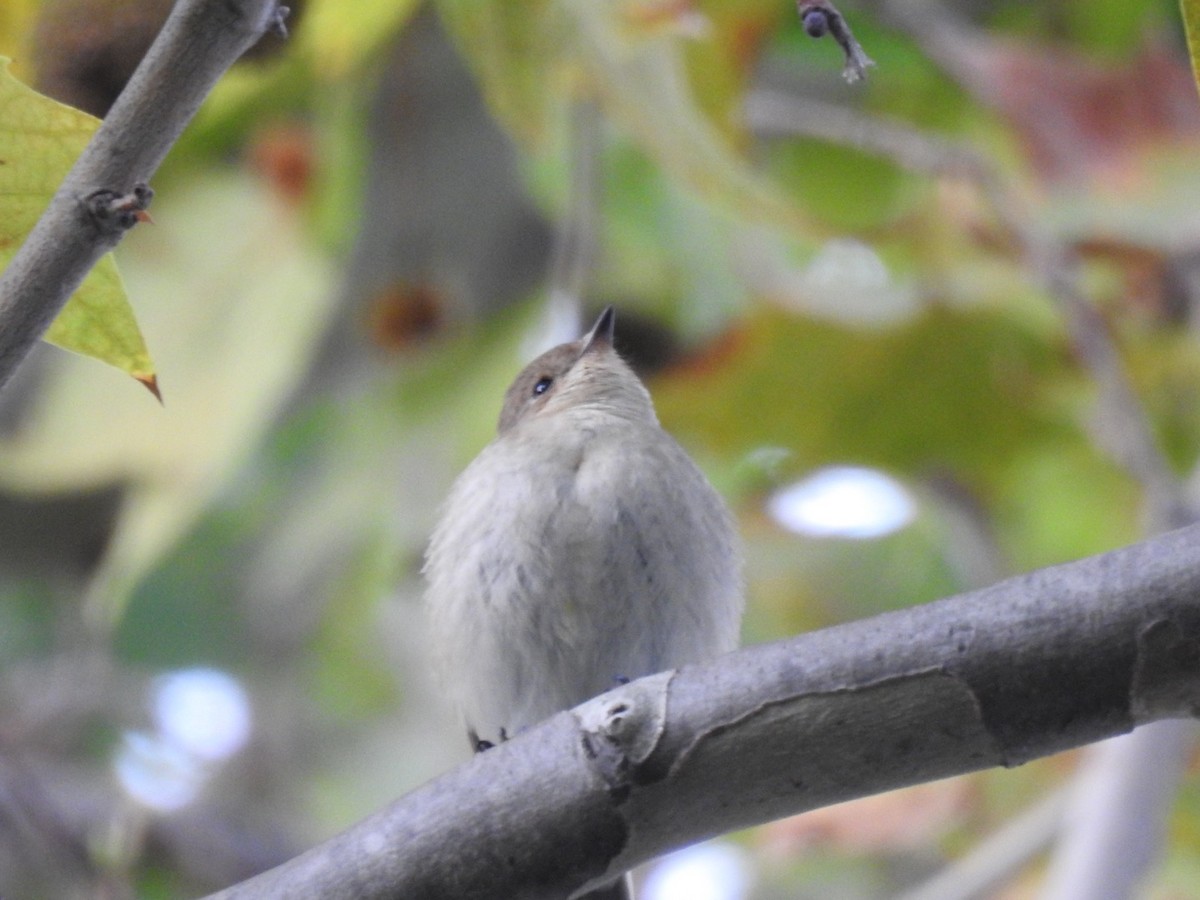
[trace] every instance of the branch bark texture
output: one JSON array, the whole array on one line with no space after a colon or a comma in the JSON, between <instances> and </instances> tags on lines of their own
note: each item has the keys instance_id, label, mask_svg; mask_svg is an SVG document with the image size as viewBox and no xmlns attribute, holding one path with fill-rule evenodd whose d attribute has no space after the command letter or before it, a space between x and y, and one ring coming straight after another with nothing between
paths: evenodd
<instances>
[{"instance_id":1,"label":"branch bark texture","mask_svg":"<svg viewBox=\"0 0 1200 900\"><path fill-rule=\"evenodd\" d=\"M114 248L133 221L129 217L99 215L95 198L138 196L214 84L229 67L279 16L277 0L179 0L153 45L38 222L0 278L0 387L4 384L101 256Z\"/></svg>"},{"instance_id":2,"label":"branch bark texture","mask_svg":"<svg viewBox=\"0 0 1200 900\"><path fill-rule=\"evenodd\" d=\"M226 900L263 897L382 898L562 898L676 847L724 832L863 795L994 766L1009 766L1105 738L1157 719L1200 716L1200 525L1117 551L1012 579L979 591L731 654L711 663L641 679L558 716L483 754L289 863L214 896Z\"/></svg>"}]
</instances>

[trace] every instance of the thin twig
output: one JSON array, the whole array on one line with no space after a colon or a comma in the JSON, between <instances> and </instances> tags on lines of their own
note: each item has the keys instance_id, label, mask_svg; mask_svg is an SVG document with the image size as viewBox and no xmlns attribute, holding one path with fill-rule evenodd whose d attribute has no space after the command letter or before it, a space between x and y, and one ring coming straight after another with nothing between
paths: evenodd
<instances>
[{"instance_id":1,"label":"thin twig","mask_svg":"<svg viewBox=\"0 0 1200 900\"><path fill-rule=\"evenodd\" d=\"M967 854L951 863L925 883L902 894L894 900L974 900L993 896L1031 861L1051 845L1058 830L1066 804L1065 790L1057 790L1011 819L995 832L981 841Z\"/></svg>"},{"instance_id":2,"label":"thin twig","mask_svg":"<svg viewBox=\"0 0 1200 900\"><path fill-rule=\"evenodd\" d=\"M561 217L552 254L550 269L550 291L573 299L577 302L581 301L587 277L594 263L600 186L599 181L599 158L602 141L602 120L599 109L593 102L582 100L573 105L570 112L569 189L566 207Z\"/></svg>"},{"instance_id":3,"label":"thin twig","mask_svg":"<svg viewBox=\"0 0 1200 900\"><path fill-rule=\"evenodd\" d=\"M535 332L525 355L532 356L572 338L583 330L583 301L586 285L594 265L597 251L596 237L601 189L600 158L603 141L603 120L595 103L587 99L580 99L570 108L568 157L569 175L567 200L556 229L549 270L548 297L542 326Z\"/></svg>"},{"instance_id":4,"label":"thin twig","mask_svg":"<svg viewBox=\"0 0 1200 900\"><path fill-rule=\"evenodd\" d=\"M87 850L82 829L70 825L38 776L6 746L0 754L0 829L11 832L14 838L12 845L21 855L27 857L31 871L51 872L61 887L69 884L74 890L90 883L97 874L96 867Z\"/></svg>"},{"instance_id":5,"label":"thin twig","mask_svg":"<svg viewBox=\"0 0 1200 900\"><path fill-rule=\"evenodd\" d=\"M1072 784L1071 804L1066 808L1064 827L1040 894L1048 900L1092 900L1138 896L1146 875L1159 858L1165 841L1167 824L1164 812L1171 807L1197 739L1196 723L1188 721L1164 721L1089 748ZM1097 865L1096 853L1101 850L1113 856L1120 864Z\"/></svg>"},{"instance_id":6,"label":"thin twig","mask_svg":"<svg viewBox=\"0 0 1200 900\"><path fill-rule=\"evenodd\" d=\"M832 3L827 0L797 0L797 10L807 34L814 39L818 39L828 34L833 37L843 52L844 58L843 76L847 82L852 83L865 79L867 68L875 65L853 34L845 19Z\"/></svg>"},{"instance_id":7,"label":"thin twig","mask_svg":"<svg viewBox=\"0 0 1200 900\"><path fill-rule=\"evenodd\" d=\"M743 122L756 135L762 137L811 137L884 157L906 169L917 173L953 176L976 180L984 176L988 168L984 158L970 146L929 135L904 123L866 115L836 104L799 97L779 89L758 88L748 94L743 107Z\"/></svg>"},{"instance_id":8,"label":"thin twig","mask_svg":"<svg viewBox=\"0 0 1200 900\"><path fill-rule=\"evenodd\" d=\"M1183 488L1156 441L1144 409L1132 387L1107 325L1080 289L1077 261L1071 249L1036 227L997 166L976 148L923 133L902 123L872 118L847 109L763 89L750 94L744 111L748 126L759 134L816 137L886 157L910 171L961 178L976 184L991 206L1001 228L1008 235L1042 287L1057 306L1080 361L1098 386L1099 438L1102 448L1144 488L1153 531L1179 527L1198 518L1186 504Z\"/></svg>"}]
</instances>

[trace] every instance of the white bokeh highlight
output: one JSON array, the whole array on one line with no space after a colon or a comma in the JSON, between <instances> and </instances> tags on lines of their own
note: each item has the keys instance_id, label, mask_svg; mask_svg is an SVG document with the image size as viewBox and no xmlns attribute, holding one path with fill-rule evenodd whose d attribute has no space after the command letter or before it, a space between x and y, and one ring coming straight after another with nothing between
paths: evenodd
<instances>
[{"instance_id":1,"label":"white bokeh highlight","mask_svg":"<svg viewBox=\"0 0 1200 900\"><path fill-rule=\"evenodd\" d=\"M223 671L206 668L196 668L167 673L156 680L152 703L153 716L159 730L165 738L202 760L217 761L231 757L243 747L249 738L251 726L251 712L248 696L238 681Z\"/></svg>"},{"instance_id":2,"label":"white bokeh highlight","mask_svg":"<svg viewBox=\"0 0 1200 900\"><path fill-rule=\"evenodd\" d=\"M822 469L775 492L767 501L767 513L779 524L790 531L808 536L859 539L879 538L903 528L914 519L917 509L915 499L900 483L878 470L849 466L836 466Z\"/></svg>"},{"instance_id":3,"label":"white bokeh highlight","mask_svg":"<svg viewBox=\"0 0 1200 900\"><path fill-rule=\"evenodd\" d=\"M173 812L186 806L192 802L207 779L202 763L158 735L141 732L125 732L114 761L114 769L119 782L129 796L147 808L160 812Z\"/></svg>"},{"instance_id":4,"label":"white bokeh highlight","mask_svg":"<svg viewBox=\"0 0 1200 900\"><path fill-rule=\"evenodd\" d=\"M744 851L732 843L721 841L714 841L690 847L667 855L653 863L644 881L640 894L642 900L743 900L748 896L752 881L752 869Z\"/></svg>"},{"instance_id":5,"label":"white bokeh highlight","mask_svg":"<svg viewBox=\"0 0 1200 900\"><path fill-rule=\"evenodd\" d=\"M154 680L149 700L154 731L125 731L115 754L113 765L117 781L132 799L149 809L163 813L175 812L191 803L224 762L244 747L251 733L252 713L248 695L237 679L222 671L209 668L194 668L167 673Z\"/></svg>"}]
</instances>

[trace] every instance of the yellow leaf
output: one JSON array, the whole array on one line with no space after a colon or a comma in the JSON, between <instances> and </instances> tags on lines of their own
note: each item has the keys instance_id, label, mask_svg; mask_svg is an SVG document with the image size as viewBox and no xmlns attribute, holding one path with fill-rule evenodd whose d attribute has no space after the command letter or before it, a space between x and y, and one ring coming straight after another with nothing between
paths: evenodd
<instances>
[{"instance_id":1,"label":"yellow leaf","mask_svg":"<svg viewBox=\"0 0 1200 900\"><path fill-rule=\"evenodd\" d=\"M21 56L29 44L29 35L34 25L38 11L39 0L5 0L0 6L0 56Z\"/></svg>"},{"instance_id":2,"label":"yellow leaf","mask_svg":"<svg viewBox=\"0 0 1200 900\"><path fill-rule=\"evenodd\" d=\"M148 329L162 341L163 372L171 391L165 411L132 392L114 390L124 377L68 353L47 362L39 396L13 434L0 436L0 489L25 495L54 494L119 483L126 488L119 518L89 590L84 609L99 622L117 621L131 590L194 523L197 516L254 451L309 363L337 299L331 265L309 242L301 216L257 178L241 171L198 172L161 197L160 226L134 230L123 248L126 276L133 290L145 299L141 313Z\"/></svg>"},{"instance_id":3,"label":"yellow leaf","mask_svg":"<svg viewBox=\"0 0 1200 900\"><path fill-rule=\"evenodd\" d=\"M94 117L48 98L27 87L8 72L10 60L0 56L0 268L7 265L36 222L100 122ZM56 319L44 338L60 347L103 361L134 377L155 392L153 366L112 255L108 253L89 274Z\"/></svg>"},{"instance_id":4,"label":"yellow leaf","mask_svg":"<svg viewBox=\"0 0 1200 900\"><path fill-rule=\"evenodd\" d=\"M554 98L567 96L570 87L568 37L558 4L549 0L532 0L519 4L478 3L473 0L439 0L438 12L447 30L456 40L460 50L475 71L487 100L501 121L519 137L529 143L537 144L545 140Z\"/></svg>"},{"instance_id":5,"label":"yellow leaf","mask_svg":"<svg viewBox=\"0 0 1200 900\"><path fill-rule=\"evenodd\" d=\"M355 67L373 58L385 43L393 38L397 31L417 8L416 0L358 0L351 15L342 0L313 0L306 9L298 37L299 43L313 55L316 69L321 76L332 79L343 77Z\"/></svg>"},{"instance_id":6,"label":"yellow leaf","mask_svg":"<svg viewBox=\"0 0 1200 900\"><path fill-rule=\"evenodd\" d=\"M1180 5L1184 26L1189 54L1192 64L1193 76L1200 87L1200 0L1180 0Z\"/></svg>"},{"instance_id":7,"label":"yellow leaf","mask_svg":"<svg viewBox=\"0 0 1200 900\"><path fill-rule=\"evenodd\" d=\"M147 384L153 377L153 366L137 322L129 305L121 278L112 254L107 254L96 266L45 334L45 339L58 346L108 363Z\"/></svg>"}]
</instances>

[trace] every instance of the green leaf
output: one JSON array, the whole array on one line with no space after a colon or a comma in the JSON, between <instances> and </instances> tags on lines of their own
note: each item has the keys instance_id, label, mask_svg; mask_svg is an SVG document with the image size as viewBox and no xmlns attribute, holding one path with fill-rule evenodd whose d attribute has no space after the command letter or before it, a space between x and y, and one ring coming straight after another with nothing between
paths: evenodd
<instances>
[{"instance_id":1,"label":"green leaf","mask_svg":"<svg viewBox=\"0 0 1200 900\"><path fill-rule=\"evenodd\" d=\"M723 209L747 221L787 229L805 238L820 230L801 209L782 196L778 186L757 173L737 148L737 128L714 120L702 106L691 81L682 37L637 23L621 5L588 0L549 0L520 4L482 4L472 0L442 0L437 6L460 48L477 73L492 109L513 133L537 150L547 150L556 124L561 124L564 105L578 99L598 99L607 114L676 181ZM727 65L714 50L708 57L712 66Z\"/></svg>"},{"instance_id":2,"label":"green leaf","mask_svg":"<svg viewBox=\"0 0 1200 900\"><path fill-rule=\"evenodd\" d=\"M570 11L580 65L585 69L610 112L673 177L747 221L789 227L807 236L813 227L800 210L781 197L778 187L759 176L700 108L687 75L678 37L628 35L613 14L611 4L567 2Z\"/></svg>"},{"instance_id":3,"label":"green leaf","mask_svg":"<svg viewBox=\"0 0 1200 900\"><path fill-rule=\"evenodd\" d=\"M37 221L100 122L94 117L48 98L27 87L8 72L10 60L0 56L0 267L6 266ZM45 339L59 347L100 360L136 378L156 392L154 368L112 255L108 253L89 274L45 334Z\"/></svg>"},{"instance_id":4,"label":"green leaf","mask_svg":"<svg viewBox=\"0 0 1200 900\"><path fill-rule=\"evenodd\" d=\"M476 0L440 0L437 6L443 21L477 75L486 98L499 119L521 139L534 144L544 142L549 125L552 91L548 89L553 82L565 88L564 25L555 0L533 0L518 4L481 3Z\"/></svg>"},{"instance_id":5,"label":"green leaf","mask_svg":"<svg viewBox=\"0 0 1200 900\"><path fill-rule=\"evenodd\" d=\"M975 484L995 476L1013 454L1070 432L1071 426L1050 410L1045 386L1067 377L1054 346L1003 314L981 310L966 312L935 308L890 330L851 329L765 309L746 319L746 327L708 356L667 374L654 384L655 403L665 427L685 440L694 440L735 456L765 445L789 449L796 470L833 462L854 462L904 474L948 470Z\"/></svg>"}]
</instances>

